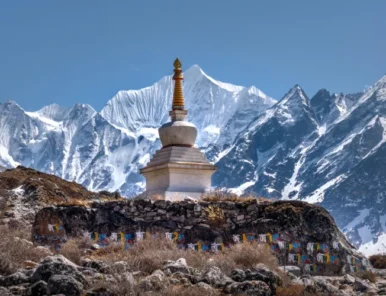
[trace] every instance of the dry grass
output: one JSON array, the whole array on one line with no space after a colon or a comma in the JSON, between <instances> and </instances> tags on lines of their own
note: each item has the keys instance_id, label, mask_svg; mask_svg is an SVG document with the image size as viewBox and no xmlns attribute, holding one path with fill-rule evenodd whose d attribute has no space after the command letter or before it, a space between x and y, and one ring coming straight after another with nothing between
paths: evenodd
<instances>
[{"instance_id":1,"label":"dry grass","mask_svg":"<svg viewBox=\"0 0 386 296\"><path fill-rule=\"evenodd\" d=\"M278 287L276 291L276 295L279 296L300 296L304 295L304 287L301 285L300 285L294 284L296 285L291 285L284 287Z\"/></svg>"},{"instance_id":2,"label":"dry grass","mask_svg":"<svg viewBox=\"0 0 386 296\"><path fill-rule=\"evenodd\" d=\"M382 254L380 254L376 255L370 256L369 260L373 266L374 268L381 269L386 269L386 255Z\"/></svg>"},{"instance_id":3,"label":"dry grass","mask_svg":"<svg viewBox=\"0 0 386 296\"><path fill-rule=\"evenodd\" d=\"M272 200L263 197L259 197L255 195L251 194L244 194L240 196L234 193L229 192L224 189L218 189L214 190L204 194L202 198L202 201L213 202L225 201L236 202L249 202L253 201L262 202L269 202Z\"/></svg>"},{"instance_id":4,"label":"dry grass","mask_svg":"<svg viewBox=\"0 0 386 296\"><path fill-rule=\"evenodd\" d=\"M61 205L72 204L76 205L76 200L84 200L86 201L95 199L108 201L115 200L122 200L119 194L106 192L96 193L88 191L87 189L75 182L68 182L54 175L44 173L28 168L19 165L16 169L11 169L1 173L0 178L0 188L7 190L11 190L16 188L22 186L26 193L27 194L35 195L34 198L38 199L42 203L55 205L59 204Z\"/></svg>"},{"instance_id":5,"label":"dry grass","mask_svg":"<svg viewBox=\"0 0 386 296\"><path fill-rule=\"evenodd\" d=\"M43 250L35 248L30 241L30 234L25 230L14 229L10 229L4 226L0 226L0 231L3 235L0 241L0 275L7 275L16 272L16 270L22 267L24 262L28 260L38 262L43 258L47 256L47 252Z\"/></svg>"},{"instance_id":6,"label":"dry grass","mask_svg":"<svg viewBox=\"0 0 386 296\"><path fill-rule=\"evenodd\" d=\"M375 283L376 281L376 274L370 271L363 271L355 273L355 277L356 275L357 277L365 280L369 280L370 282Z\"/></svg>"},{"instance_id":7,"label":"dry grass","mask_svg":"<svg viewBox=\"0 0 386 296\"><path fill-rule=\"evenodd\" d=\"M71 261L79 265L81 262L81 257L84 256L84 249L88 249L92 246L93 242L90 238L72 238L62 245L60 250L59 253L60 254L64 256Z\"/></svg>"},{"instance_id":8,"label":"dry grass","mask_svg":"<svg viewBox=\"0 0 386 296\"><path fill-rule=\"evenodd\" d=\"M209 205L208 207L204 209L205 212L209 221L210 225L215 226L224 226L226 223L226 219L223 210L217 206L213 205Z\"/></svg>"},{"instance_id":9,"label":"dry grass","mask_svg":"<svg viewBox=\"0 0 386 296\"><path fill-rule=\"evenodd\" d=\"M176 260L180 258L185 258L189 266L197 269L204 270L212 266L217 266L224 272L229 275L234 268L253 268L257 263L262 263L272 270L278 270L278 263L276 258L265 246L255 243L249 243L234 245L222 252L215 254L211 254L202 252L178 249L174 242L167 240L160 236L158 240L150 239L146 239L136 243L127 250L124 250L121 244L114 244L97 251L94 255L95 259L102 260L110 264L119 261L128 261L132 271L141 271L147 274L150 274L157 269L161 269L165 262L169 260Z\"/></svg>"}]
</instances>

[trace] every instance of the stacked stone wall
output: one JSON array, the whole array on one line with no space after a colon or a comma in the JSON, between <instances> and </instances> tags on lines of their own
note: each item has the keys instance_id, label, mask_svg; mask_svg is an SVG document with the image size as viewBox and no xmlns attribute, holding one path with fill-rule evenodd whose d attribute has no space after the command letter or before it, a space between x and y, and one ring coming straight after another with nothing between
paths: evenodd
<instances>
[{"instance_id":1,"label":"stacked stone wall","mask_svg":"<svg viewBox=\"0 0 386 296\"><path fill-rule=\"evenodd\" d=\"M96 203L89 207L52 207L43 209L37 214L33 229L34 240L40 244L58 247L71 236L89 236L102 247L114 241L121 242L123 248L128 248L138 240L153 236L156 245L156 238L162 236L175 241L179 248L189 249L204 252L220 252L234 243L245 243L254 241L265 245L268 252L273 252L278 258L281 265L298 265L303 271L317 273L341 273L358 271L368 268L367 260L363 258L347 240L338 228L330 214L322 207L298 201L260 202L253 200L242 202L194 202L188 201L173 203L161 200L157 201L143 200L129 200L120 202Z\"/></svg>"}]
</instances>

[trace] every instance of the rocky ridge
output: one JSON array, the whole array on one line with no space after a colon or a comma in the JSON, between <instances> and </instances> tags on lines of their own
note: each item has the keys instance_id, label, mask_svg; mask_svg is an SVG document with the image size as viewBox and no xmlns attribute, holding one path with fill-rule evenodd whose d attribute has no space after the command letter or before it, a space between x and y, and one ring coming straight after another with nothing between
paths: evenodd
<instances>
[{"instance_id":1,"label":"rocky ridge","mask_svg":"<svg viewBox=\"0 0 386 296\"><path fill-rule=\"evenodd\" d=\"M129 262L117 262L110 265L102 262L84 258L78 266L61 255L45 257L41 262L19 270L15 273L7 276L0 276L0 295L8 296L15 295L37 296L61 294L71 296L120 296L123 291L125 295L166 295L180 295L169 293L178 287L197 291L198 296L200 292L206 295L245 295L266 296L275 295L282 289L284 277L288 281L286 276L271 270L263 264L259 264L250 269L234 269L229 276L225 275L221 269L216 266L212 266L206 270L199 271L189 266L184 258L173 261L166 261L161 269L153 271L150 275L142 275L134 270ZM330 277L304 275L299 277L288 271L289 281L286 286L296 285L305 294L296 295L357 296L386 295L385 284L385 277L380 272L376 284L350 275ZM101 280L105 285L97 287ZM122 286L117 294L117 287Z\"/></svg>"}]
</instances>

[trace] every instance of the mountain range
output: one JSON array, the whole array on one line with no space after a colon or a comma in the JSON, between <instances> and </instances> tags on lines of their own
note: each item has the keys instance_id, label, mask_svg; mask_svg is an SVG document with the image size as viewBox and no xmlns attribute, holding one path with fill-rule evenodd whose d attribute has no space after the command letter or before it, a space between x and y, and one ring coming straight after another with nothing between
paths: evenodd
<instances>
[{"instance_id":1,"label":"mountain range","mask_svg":"<svg viewBox=\"0 0 386 296\"><path fill-rule=\"evenodd\" d=\"M298 199L320 204L329 210L347 237L367 255L386 250L386 75L365 91L353 94L335 94L323 89L319 91L310 99L299 85L295 85L278 101L270 97L254 86L244 87L216 81L197 66L193 66L185 72L184 91L189 120L198 127L197 145L218 168L213 178L213 184L218 187L225 187L237 193L253 193L266 197L291 200ZM144 179L138 172L147 163L152 155L160 146L157 128L167 121L172 97L172 76L167 76L151 86L139 90L119 91L99 113L89 105L79 104L69 108L52 104L34 112L24 111L17 103L10 101L0 104L0 165L8 168L22 165L53 174L65 179L79 183L94 191L107 190L120 192L129 197L144 191Z\"/></svg>"}]
</instances>

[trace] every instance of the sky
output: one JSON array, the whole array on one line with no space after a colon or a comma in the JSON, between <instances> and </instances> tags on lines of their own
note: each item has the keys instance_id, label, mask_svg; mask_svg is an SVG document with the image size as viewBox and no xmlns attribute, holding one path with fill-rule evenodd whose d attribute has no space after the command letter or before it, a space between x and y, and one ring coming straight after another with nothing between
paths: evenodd
<instances>
[{"instance_id":1,"label":"sky","mask_svg":"<svg viewBox=\"0 0 386 296\"><path fill-rule=\"evenodd\" d=\"M185 69L196 63L210 76L217 80L245 86L255 86L271 97L279 99L292 87L298 83L311 98L321 87L333 92L351 93L361 91L381 78L386 72L386 0L365 1L361 0L324 1L278 0L263 1L257 0L196 0L192 1L158 0L125 1L73 0L59 1L45 0L5 0L0 2L0 103L10 99L15 101L26 110L33 111L52 103L69 106L79 103L89 104L99 111L120 90L137 89L152 85L164 76L172 73L174 59L179 56Z\"/></svg>"}]
</instances>

